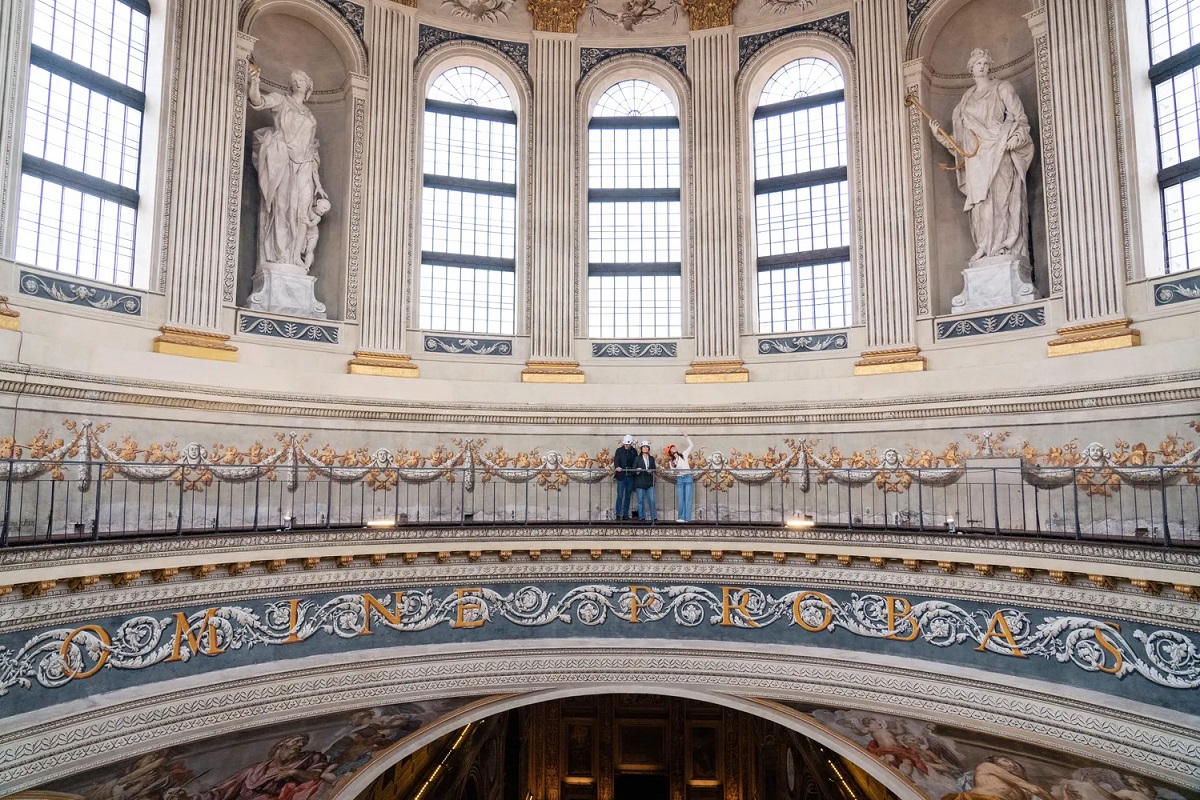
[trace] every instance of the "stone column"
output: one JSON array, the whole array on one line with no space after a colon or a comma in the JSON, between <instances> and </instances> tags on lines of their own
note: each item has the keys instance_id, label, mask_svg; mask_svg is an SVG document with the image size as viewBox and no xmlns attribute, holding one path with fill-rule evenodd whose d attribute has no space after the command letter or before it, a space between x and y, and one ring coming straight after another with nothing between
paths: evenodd
<instances>
[{"instance_id":1,"label":"stone column","mask_svg":"<svg viewBox=\"0 0 1200 800\"><path fill-rule=\"evenodd\" d=\"M574 243L576 208L573 180L576 148L575 88L580 64L574 35L538 31L533 34L530 51L530 72L533 82L533 114L532 207L530 223L531 271L531 308L526 310L530 323L530 358L521 374L522 382L549 383L583 383L585 379L574 353L575 286L578 267L574 257L578 250Z\"/></svg>"},{"instance_id":2,"label":"stone column","mask_svg":"<svg viewBox=\"0 0 1200 800\"><path fill-rule=\"evenodd\" d=\"M29 44L28 39L32 5L32 0L7 0L0 3L0 257L11 258L14 254L26 95Z\"/></svg>"},{"instance_id":3,"label":"stone column","mask_svg":"<svg viewBox=\"0 0 1200 800\"><path fill-rule=\"evenodd\" d=\"M912 261L913 244L910 226L912 205L908 167L907 115L903 69L906 38L906 5L904 0L857 0L852 16L852 34L858 56L857 101L861 110L861 125L857 133L861 166L857 177L862 184L863 226L855 234L863 240L865 305L863 309L867 332L867 349L855 366L855 375L923 371L926 365L915 342L915 279Z\"/></svg>"},{"instance_id":4,"label":"stone column","mask_svg":"<svg viewBox=\"0 0 1200 800\"><path fill-rule=\"evenodd\" d=\"M695 322L696 359L684 377L687 383L747 382L750 374L739 357L739 293L740 275L737 206L735 83L738 62L737 41L731 22L734 0L713 1L699 0L683 3L690 15L692 33L688 54L688 72L693 84L694 130L691 154L694 163L691 199L695 226L691 236L694 246L691 258L696 315Z\"/></svg>"},{"instance_id":5,"label":"stone column","mask_svg":"<svg viewBox=\"0 0 1200 800\"><path fill-rule=\"evenodd\" d=\"M1132 321L1125 317L1123 293L1126 273L1123 261L1122 224L1118 182L1114 178L1119 172L1108 16L1110 0L1046 0L1046 17L1049 40L1050 84L1055 120L1048 137L1052 143L1051 157L1071 169L1053 172L1059 186L1055 204L1058 220L1049 229L1061 231L1061 243L1051 242L1053 270L1056 248L1060 248L1066 326L1057 330L1060 337L1049 342L1048 355L1054 356L1138 346L1141 334L1129 327Z\"/></svg>"},{"instance_id":6,"label":"stone column","mask_svg":"<svg viewBox=\"0 0 1200 800\"><path fill-rule=\"evenodd\" d=\"M152 344L155 352L228 361L237 360L237 349L228 343L229 336L220 332L226 250L230 157L235 126L234 105L237 89L237 26L238 0L177 0L174 11L170 76L169 141L164 165L166 172L160 269L165 280L168 321Z\"/></svg>"},{"instance_id":7,"label":"stone column","mask_svg":"<svg viewBox=\"0 0 1200 800\"><path fill-rule=\"evenodd\" d=\"M407 282L417 266L406 262L410 250L412 226L420 224L413 216L413 192L420 191L409 158L413 133L412 100L414 93L414 65L418 43L418 25L415 5L379 0L371 8L367 48L372 60L366 108L365 190L362 232L362 274L359 310L361 317L360 344L348 366L349 373L418 378L418 367L405 352L407 325Z\"/></svg>"}]
</instances>

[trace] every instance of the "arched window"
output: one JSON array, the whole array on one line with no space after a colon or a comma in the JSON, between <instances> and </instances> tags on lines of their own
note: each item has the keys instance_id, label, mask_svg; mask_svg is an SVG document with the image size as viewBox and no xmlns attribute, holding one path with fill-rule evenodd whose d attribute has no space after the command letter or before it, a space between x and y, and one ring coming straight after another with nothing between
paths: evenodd
<instances>
[{"instance_id":1,"label":"arched window","mask_svg":"<svg viewBox=\"0 0 1200 800\"><path fill-rule=\"evenodd\" d=\"M28 101L26 110L15 257L20 262L114 284L133 285L136 217L139 203L138 184L147 59L149 5L147 0L35 0L33 6Z\"/></svg>"},{"instance_id":2,"label":"arched window","mask_svg":"<svg viewBox=\"0 0 1200 800\"><path fill-rule=\"evenodd\" d=\"M478 67L464 66L447 69L433 81L425 102L421 250L419 301L420 326L425 329L510 335L515 331L515 293L517 118L508 92L496 78Z\"/></svg>"},{"instance_id":3,"label":"arched window","mask_svg":"<svg viewBox=\"0 0 1200 800\"><path fill-rule=\"evenodd\" d=\"M772 333L825 329L851 325L853 309L849 255L849 208L844 82L838 67L818 58L800 58L785 65L771 76L763 89L753 119L754 179L758 285L758 324L761 332Z\"/></svg>"},{"instance_id":4,"label":"arched window","mask_svg":"<svg viewBox=\"0 0 1200 800\"><path fill-rule=\"evenodd\" d=\"M1200 0L1149 0L1150 76L1154 89L1158 136L1159 166L1158 180L1162 201L1166 250L1165 272L1172 273L1200 267Z\"/></svg>"},{"instance_id":5,"label":"arched window","mask_svg":"<svg viewBox=\"0 0 1200 800\"><path fill-rule=\"evenodd\" d=\"M625 80L611 86L598 101L589 124L588 221L588 264L589 336L593 338L645 337L678 337L682 331L680 184L680 123L673 101L662 89L644 80Z\"/></svg>"}]
</instances>

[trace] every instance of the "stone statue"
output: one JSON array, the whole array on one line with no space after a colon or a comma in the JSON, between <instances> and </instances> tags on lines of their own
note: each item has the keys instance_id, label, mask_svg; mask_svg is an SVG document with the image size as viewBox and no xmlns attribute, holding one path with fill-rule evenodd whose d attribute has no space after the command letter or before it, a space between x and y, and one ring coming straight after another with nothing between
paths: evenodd
<instances>
[{"instance_id":1,"label":"stone statue","mask_svg":"<svg viewBox=\"0 0 1200 800\"><path fill-rule=\"evenodd\" d=\"M258 241L258 263L249 305L251 309L310 317L325 318L325 306L316 300L314 292L315 277L307 276L313 262L322 217L331 210L331 204L319 177L320 160L315 117L305 104L313 89L312 79L298 69L290 74L290 92L261 92L259 67L251 64L247 92L250 107L256 110L270 110L274 125L254 131L252 162L258 174L260 201Z\"/></svg>"},{"instance_id":2,"label":"stone statue","mask_svg":"<svg viewBox=\"0 0 1200 800\"><path fill-rule=\"evenodd\" d=\"M973 310L1014 304L1034 299L1029 253L1026 175L1035 153L1029 122L1013 85L989 75L994 62L988 50L974 49L967 64L976 85L967 90L953 112L952 139L935 119L929 122L935 138L954 155L958 186L966 197L964 210L969 213L971 232L976 248L964 273L966 288L953 302L957 310Z\"/></svg>"}]
</instances>

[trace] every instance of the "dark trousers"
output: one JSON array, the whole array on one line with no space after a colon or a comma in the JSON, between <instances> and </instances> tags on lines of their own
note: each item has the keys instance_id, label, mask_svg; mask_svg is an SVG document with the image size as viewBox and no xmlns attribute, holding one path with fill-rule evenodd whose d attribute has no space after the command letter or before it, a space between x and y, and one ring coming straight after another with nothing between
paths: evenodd
<instances>
[{"instance_id":1,"label":"dark trousers","mask_svg":"<svg viewBox=\"0 0 1200 800\"><path fill-rule=\"evenodd\" d=\"M615 513L616 519L627 519L630 515L630 507L633 491L634 478L631 476L627 478L618 478L616 482L617 486Z\"/></svg>"}]
</instances>

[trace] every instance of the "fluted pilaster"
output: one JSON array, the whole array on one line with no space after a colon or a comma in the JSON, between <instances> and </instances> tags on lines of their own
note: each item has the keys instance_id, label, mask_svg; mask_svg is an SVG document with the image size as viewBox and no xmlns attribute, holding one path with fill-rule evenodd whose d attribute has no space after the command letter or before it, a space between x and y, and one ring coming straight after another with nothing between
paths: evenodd
<instances>
[{"instance_id":1,"label":"fluted pilaster","mask_svg":"<svg viewBox=\"0 0 1200 800\"><path fill-rule=\"evenodd\" d=\"M533 124L532 211L530 222L531 256L530 360L521 380L528 382L583 382L574 354L574 292L577 270L574 240L576 206L573 183L576 136L574 98L579 59L573 35L534 32L530 50L530 73L534 82Z\"/></svg>"},{"instance_id":2,"label":"fluted pilaster","mask_svg":"<svg viewBox=\"0 0 1200 800\"><path fill-rule=\"evenodd\" d=\"M234 102L236 95L236 49L238 0L179 0L175 13L169 121L172 134L167 156L169 180L165 204L163 252L169 325L155 342L155 351L201 357L230 357L235 348L224 343L228 337L220 333L226 253L230 158L235 125Z\"/></svg>"},{"instance_id":3,"label":"fluted pilaster","mask_svg":"<svg viewBox=\"0 0 1200 800\"><path fill-rule=\"evenodd\" d=\"M26 59L32 0L8 0L0 3L0 257L12 257L14 249L22 148L25 88L27 82Z\"/></svg>"},{"instance_id":4,"label":"fluted pilaster","mask_svg":"<svg viewBox=\"0 0 1200 800\"><path fill-rule=\"evenodd\" d=\"M1112 177L1118 174L1115 120L1107 15L1108 0L1049 0L1046 9L1050 41L1051 82L1057 126L1053 132L1057 161L1071 166L1059 175L1061 244L1067 320L1073 324L1119 317L1123 314L1120 207L1117 182Z\"/></svg>"},{"instance_id":5,"label":"fluted pilaster","mask_svg":"<svg viewBox=\"0 0 1200 800\"><path fill-rule=\"evenodd\" d=\"M860 159L859 179L863 186L862 229L855 234L862 238L865 263L865 319L868 349L856 366L856 374L924 370L924 360L919 357L915 342L915 272L913 262L913 239L910 225L912 201L907 161L905 90L903 70L906 35L906 4L901 0L859 0L854 9L852 34L858 56L857 99L861 109L861 126L858 132Z\"/></svg>"},{"instance_id":6,"label":"fluted pilaster","mask_svg":"<svg viewBox=\"0 0 1200 800\"><path fill-rule=\"evenodd\" d=\"M365 167L365 202L362 231L362 263L360 348L349 365L349 372L416 378L418 369L404 353L406 342L406 281L414 266L407 263L413 226L418 224L412 213L414 197L411 193L419 190L409 157L413 126L411 100L415 91L413 67L417 50L418 26L415 7L380 1L373 6L368 38L368 51L372 56L371 80L368 92Z\"/></svg>"},{"instance_id":7,"label":"fluted pilaster","mask_svg":"<svg viewBox=\"0 0 1200 800\"><path fill-rule=\"evenodd\" d=\"M695 325L696 359L686 377L687 382L735 382L749 380L738 354L739 271L737 237L738 224L735 198L737 194L735 89L731 77L737 73L737 41L732 26L693 32L689 54L689 73L693 82L694 119L693 154L695 168L692 201L695 221L693 263L696 320Z\"/></svg>"}]
</instances>

